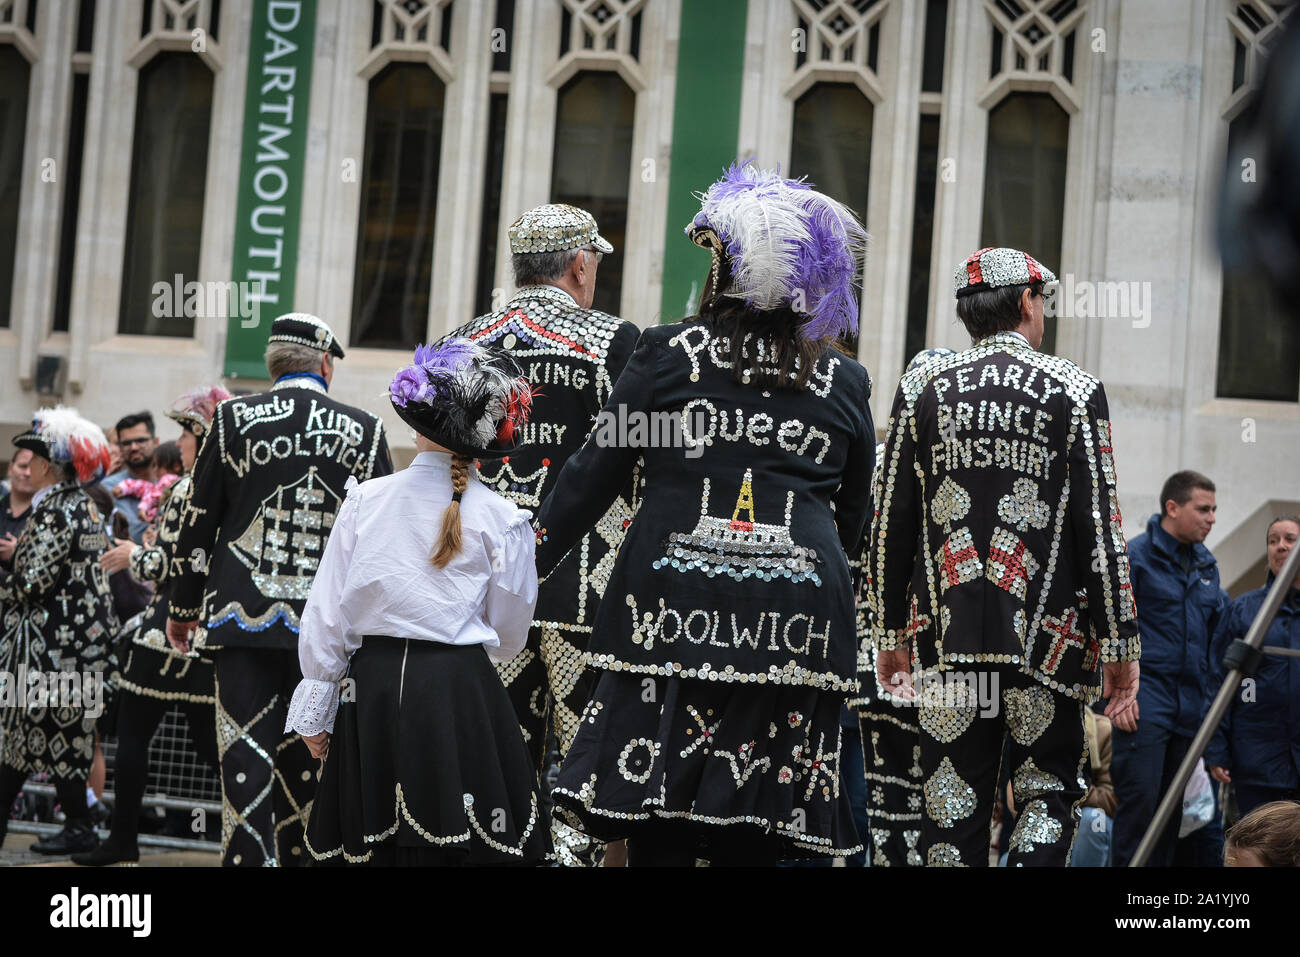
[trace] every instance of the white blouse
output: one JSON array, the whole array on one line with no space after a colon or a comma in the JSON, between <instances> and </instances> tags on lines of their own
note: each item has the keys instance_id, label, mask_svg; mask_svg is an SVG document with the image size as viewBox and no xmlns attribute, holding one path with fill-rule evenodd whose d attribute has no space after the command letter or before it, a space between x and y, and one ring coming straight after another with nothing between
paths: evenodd
<instances>
[{"instance_id":1,"label":"white blouse","mask_svg":"<svg viewBox=\"0 0 1300 957\"><path fill-rule=\"evenodd\" d=\"M495 660L509 660L524 647L538 597L531 514L498 495L471 475L461 503L462 551L440 570L430 562L452 492L449 453L421 452L406 470L358 484L350 479L300 620L299 653L302 677L289 706L285 730L309 736L332 729L349 660L367 634L462 645L483 644Z\"/></svg>"}]
</instances>

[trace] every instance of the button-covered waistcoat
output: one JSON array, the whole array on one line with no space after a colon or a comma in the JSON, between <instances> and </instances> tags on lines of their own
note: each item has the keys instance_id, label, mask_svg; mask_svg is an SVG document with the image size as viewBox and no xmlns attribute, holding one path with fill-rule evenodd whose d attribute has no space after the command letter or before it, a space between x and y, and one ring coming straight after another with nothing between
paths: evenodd
<instances>
[{"instance_id":1,"label":"button-covered waistcoat","mask_svg":"<svg viewBox=\"0 0 1300 957\"><path fill-rule=\"evenodd\" d=\"M536 390L529 422L521 430L524 447L502 460L479 462L478 475L488 486L534 515L553 487L565 463L583 445L637 341L639 330L634 324L595 310L580 308L565 292L548 286L527 286L518 291L502 310L481 316L451 334L509 350ZM635 508L633 483L629 481L604 515L541 588L534 620L570 629L589 630L625 530Z\"/></svg>"},{"instance_id":2,"label":"button-covered waistcoat","mask_svg":"<svg viewBox=\"0 0 1300 957\"><path fill-rule=\"evenodd\" d=\"M923 670L957 668L974 663L1011 663L1058 692L1090 702L1099 695L1101 662L1138 659L1140 650L1126 545L1118 501L1108 408L1102 383L1067 360L1037 352L1017 334L1003 333L986 338L970 350L934 361L903 378L895 398L870 549L873 638L877 648L889 649L911 639Z\"/></svg>"},{"instance_id":3,"label":"button-covered waistcoat","mask_svg":"<svg viewBox=\"0 0 1300 957\"><path fill-rule=\"evenodd\" d=\"M311 379L284 380L270 391L220 402L193 468L192 487L175 549L169 613L174 620L199 620L207 626L207 647L247 646L296 649L300 616L350 475L361 481L393 471L380 418L331 398Z\"/></svg>"},{"instance_id":4,"label":"button-covered waistcoat","mask_svg":"<svg viewBox=\"0 0 1300 957\"><path fill-rule=\"evenodd\" d=\"M605 510L640 459L644 476L641 502L613 568L589 648L590 663L597 668L718 681L808 685L846 693L855 689L855 601L846 554L858 548L869 511L869 479L875 454L867 372L857 362L829 350L818 361L805 390L766 389L733 381L726 339L716 338L704 320L646 329L608 404L622 424L609 435L599 428L567 465L538 517L538 570L545 575ZM671 418L679 422L679 442L666 426Z\"/></svg>"}]
</instances>

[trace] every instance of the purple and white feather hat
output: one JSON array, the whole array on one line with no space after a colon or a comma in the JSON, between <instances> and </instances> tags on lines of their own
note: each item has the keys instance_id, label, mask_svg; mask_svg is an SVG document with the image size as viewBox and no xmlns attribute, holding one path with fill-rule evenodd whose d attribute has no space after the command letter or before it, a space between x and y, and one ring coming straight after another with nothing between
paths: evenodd
<instances>
[{"instance_id":1,"label":"purple and white feather hat","mask_svg":"<svg viewBox=\"0 0 1300 957\"><path fill-rule=\"evenodd\" d=\"M521 430L530 417L534 391L518 363L504 350L487 347L466 338L453 337L415 349L414 363L396 373L388 392L396 413L420 434L455 453L482 459L505 457L521 445Z\"/></svg>"},{"instance_id":2,"label":"purple and white feather hat","mask_svg":"<svg viewBox=\"0 0 1300 957\"><path fill-rule=\"evenodd\" d=\"M822 340L856 332L858 325L858 272L870 236L853 211L799 179L787 179L750 161L733 165L699 197L703 205L685 231L694 244L713 250L712 294L739 298L758 311L789 307L807 315L799 333L807 340ZM726 288L715 288L724 280Z\"/></svg>"}]
</instances>

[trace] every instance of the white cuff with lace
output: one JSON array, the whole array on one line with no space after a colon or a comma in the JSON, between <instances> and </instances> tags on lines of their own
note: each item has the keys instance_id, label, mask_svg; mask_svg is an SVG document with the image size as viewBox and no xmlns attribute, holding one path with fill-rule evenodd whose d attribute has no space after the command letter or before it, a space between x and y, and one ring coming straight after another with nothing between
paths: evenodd
<instances>
[{"instance_id":1,"label":"white cuff with lace","mask_svg":"<svg viewBox=\"0 0 1300 957\"><path fill-rule=\"evenodd\" d=\"M285 732L296 732L306 737L311 737L323 731L332 732L336 713L339 704L340 682L303 678L295 690L288 709Z\"/></svg>"}]
</instances>

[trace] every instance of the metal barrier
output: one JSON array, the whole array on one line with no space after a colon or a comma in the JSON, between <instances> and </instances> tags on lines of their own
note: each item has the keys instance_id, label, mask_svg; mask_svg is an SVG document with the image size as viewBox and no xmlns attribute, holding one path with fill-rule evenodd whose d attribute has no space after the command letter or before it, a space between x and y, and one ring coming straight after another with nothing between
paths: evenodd
<instances>
[{"instance_id":1,"label":"metal barrier","mask_svg":"<svg viewBox=\"0 0 1300 957\"><path fill-rule=\"evenodd\" d=\"M221 849L219 842L174 837L163 835L140 834L138 841L139 846L165 848L173 850L180 850L218 853ZM12 820L9 825L9 833L33 834L43 838L59 833L63 827L59 824ZM97 833L101 840L106 839L109 835L108 829L97 828Z\"/></svg>"},{"instance_id":2,"label":"metal barrier","mask_svg":"<svg viewBox=\"0 0 1300 957\"><path fill-rule=\"evenodd\" d=\"M200 802L216 802L217 812L220 813L221 789L219 780L213 770L199 759L190 740L188 722L182 710L173 707L164 716L149 747L149 775L144 802L145 806L167 806L157 804L157 796L164 795L186 801L185 807L198 807ZM108 768L106 790L112 789L115 776L116 739L110 739L102 743Z\"/></svg>"},{"instance_id":3,"label":"metal barrier","mask_svg":"<svg viewBox=\"0 0 1300 957\"><path fill-rule=\"evenodd\" d=\"M142 803L144 807L186 811L201 810L219 822L222 810L220 782L214 771L199 759L190 740L187 718L179 708L173 708L165 714L149 747L149 775ZM220 841L141 833L138 838L139 845L176 849L220 852ZM109 805L114 803L116 740L111 738L100 742L107 766L106 785L100 800ZM60 825L54 822L10 820L10 832L46 835L58 832ZM27 781L23 793L33 797L55 799L54 785L40 781ZM100 829L100 837L107 837L108 831Z\"/></svg>"}]
</instances>

